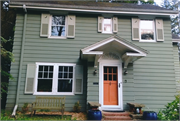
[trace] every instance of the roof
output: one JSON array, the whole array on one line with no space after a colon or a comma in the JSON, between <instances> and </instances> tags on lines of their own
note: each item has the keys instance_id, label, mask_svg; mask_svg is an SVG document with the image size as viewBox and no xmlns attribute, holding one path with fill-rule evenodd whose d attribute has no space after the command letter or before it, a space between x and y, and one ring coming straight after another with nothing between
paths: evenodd
<instances>
[{"instance_id":1,"label":"roof","mask_svg":"<svg viewBox=\"0 0 180 121\"><path fill-rule=\"evenodd\" d=\"M95 10L99 10L104 11L102 10L115 11L140 12L146 12L151 13L149 12L160 13L177 14L177 11L170 10L157 6L149 4L144 4L140 5L128 3L114 3L104 2L86 1L23 1L19 2L15 1L11 1L13 2L10 2L10 7L14 7L19 5L22 9L22 5L24 4L28 7L36 6L36 8L39 7L44 7L49 8L47 7L56 8L63 8L79 9L84 10L82 9Z\"/></svg>"},{"instance_id":2,"label":"roof","mask_svg":"<svg viewBox=\"0 0 180 121\"><path fill-rule=\"evenodd\" d=\"M179 42L180 42L180 36L176 34L172 34L172 42L176 43Z\"/></svg>"}]
</instances>

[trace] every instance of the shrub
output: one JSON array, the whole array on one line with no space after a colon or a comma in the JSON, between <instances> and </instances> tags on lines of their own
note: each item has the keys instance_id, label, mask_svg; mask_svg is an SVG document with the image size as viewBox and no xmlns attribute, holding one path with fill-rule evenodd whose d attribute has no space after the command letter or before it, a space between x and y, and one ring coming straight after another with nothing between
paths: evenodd
<instances>
[{"instance_id":1,"label":"shrub","mask_svg":"<svg viewBox=\"0 0 180 121\"><path fill-rule=\"evenodd\" d=\"M158 116L158 120L178 120L179 118L179 112L180 102L179 101L180 95L176 95L178 96L175 96L175 100L170 103L169 103L165 106L166 108L159 111Z\"/></svg>"}]
</instances>

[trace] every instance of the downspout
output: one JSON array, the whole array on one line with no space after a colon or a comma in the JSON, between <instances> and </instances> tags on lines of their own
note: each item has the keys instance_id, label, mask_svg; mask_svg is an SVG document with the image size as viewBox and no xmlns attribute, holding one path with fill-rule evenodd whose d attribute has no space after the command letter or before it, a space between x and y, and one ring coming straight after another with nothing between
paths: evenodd
<instances>
[{"instance_id":1,"label":"downspout","mask_svg":"<svg viewBox=\"0 0 180 121\"><path fill-rule=\"evenodd\" d=\"M25 13L24 16L24 22L23 29L22 42L21 46L20 61L19 68L18 79L17 86L16 99L15 106L13 111L12 116L15 117L17 108L18 108L19 93L20 89L21 77L22 70L23 56L24 49L25 39L26 26L27 16L27 11L26 6L24 3L23 8Z\"/></svg>"}]
</instances>

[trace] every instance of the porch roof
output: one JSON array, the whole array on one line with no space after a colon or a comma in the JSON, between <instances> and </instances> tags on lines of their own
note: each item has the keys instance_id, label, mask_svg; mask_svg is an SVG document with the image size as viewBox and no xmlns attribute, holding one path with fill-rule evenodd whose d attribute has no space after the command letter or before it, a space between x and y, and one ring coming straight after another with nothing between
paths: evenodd
<instances>
[{"instance_id":1,"label":"porch roof","mask_svg":"<svg viewBox=\"0 0 180 121\"><path fill-rule=\"evenodd\" d=\"M97 63L99 59L104 53L109 52L113 52L117 53L117 55L121 58L124 63L124 68L127 68L128 64L133 62L141 58L146 56L148 53L148 51L126 40L122 38L117 35L115 35L103 40L98 42L82 49L81 50L81 59L85 59L89 61L94 61L94 66L97 66Z\"/></svg>"}]
</instances>

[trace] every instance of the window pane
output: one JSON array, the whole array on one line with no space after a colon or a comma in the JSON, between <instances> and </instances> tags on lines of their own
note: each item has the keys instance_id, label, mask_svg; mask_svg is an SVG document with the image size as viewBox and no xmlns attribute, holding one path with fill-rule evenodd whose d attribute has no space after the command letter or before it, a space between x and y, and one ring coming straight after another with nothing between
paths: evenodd
<instances>
[{"instance_id":1,"label":"window pane","mask_svg":"<svg viewBox=\"0 0 180 121\"><path fill-rule=\"evenodd\" d=\"M42 72L39 72L38 74L38 78L42 78Z\"/></svg>"},{"instance_id":2,"label":"window pane","mask_svg":"<svg viewBox=\"0 0 180 121\"><path fill-rule=\"evenodd\" d=\"M37 91L40 92L52 92L52 79L38 79L38 84Z\"/></svg>"},{"instance_id":3,"label":"window pane","mask_svg":"<svg viewBox=\"0 0 180 121\"><path fill-rule=\"evenodd\" d=\"M58 78L63 78L62 75L62 73L59 73Z\"/></svg>"},{"instance_id":4,"label":"window pane","mask_svg":"<svg viewBox=\"0 0 180 121\"><path fill-rule=\"evenodd\" d=\"M65 36L65 26L52 26L51 31L51 36Z\"/></svg>"},{"instance_id":5,"label":"window pane","mask_svg":"<svg viewBox=\"0 0 180 121\"><path fill-rule=\"evenodd\" d=\"M69 67L69 72L73 72L73 67Z\"/></svg>"},{"instance_id":6,"label":"window pane","mask_svg":"<svg viewBox=\"0 0 180 121\"><path fill-rule=\"evenodd\" d=\"M48 72L44 72L44 78L48 78Z\"/></svg>"},{"instance_id":7,"label":"window pane","mask_svg":"<svg viewBox=\"0 0 180 121\"><path fill-rule=\"evenodd\" d=\"M48 71L48 66L44 66L44 71Z\"/></svg>"},{"instance_id":8,"label":"window pane","mask_svg":"<svg viewBox=\"0 0 180 121\"><path fill-rule=\"evenodd\" d=\"M112 75L109 75L109 81L113 80L112 79Z\"/></svg>"},{"instance_id":9,"label":"window pane","mask_svg":"<svg viewBox=\"0 0 180 121\"><path fill-rule=\"evenodd\" d=\"M68 67L64 67L64 72L68 72Z\"/></svg>"},{"instance_id":10,"label":"window pane","mask_svg":"<svg viewBox=\"0 0 180 121\"><path fill-rule=\"evenodd\" d=\"M107 73L107 67L104 67L104 73Z\"/></svg>"},{"instance_id":11,"label":"window pane","mask_svg":"<svg viewBox=\"0 0 180 121\"><path fill-rule=\"evenodd\" d=\"M63 72L63 66L59 66L59 72Z\"/></svg>"},{"instance_id":12,"label":"window pane","mask_svg":"<svg viewBox=\"0 0 180 121\"><path fill-rule=\"evenodd\" d=\"M73 73L69 73L69 78L73 78Z\"/></svg>"},{"instance_id":13,"label":"window pane","mask_svg":"<svg viewBox=\"0 0 180 121\"><path fill-rule=\"evenodd\" d=\"M49 71L53 71L53 66L50 66Z\"/></svg>"},{"instance_id":14,"label":"window pane","mask_svg":"<svg viewBox=\"0 0 180 121\"><path fill-rule=\"evenodd\" d=\"M141 20L140 24L141 30L141 39L146 40L154 40L154 32L153 21L149 21Z\"/></svg>"},{"instance_id":15,"label":"window pane","mask_svg":"<svg viewBox=\"0 0 180 121\"><path fill-rule=\"evenodd\" d=\"M104 74L104 80L107 80L107 74Z\"/></svg>"},{"instance_id":16,"label":"window pane","mask_svg":"<svg viewBox=\"0 0 180 121\"><path fill-rule=\"evenodd\" d=\"M68 78L67 74L68 75L69 74L65 73L64 74L64 78Z\"/></svg>"},{"instance_id":17,"label":"window pane","mask_svg":"<svg viewBox=\"0 0 180 121\"><path fill-rule=\"evenodd\" d=\"M65 25L65 16L52 16L52 24L53 26L58 25Z\"/></svg>"},{"instance_id":18,"label":"window pane","mask_svg":"<svg viewBox=\"0 0 180 121\"><path fill-rule=\"evenodd\" d=\"M58 92L72 92L72 79L68 79L66 80L58 80Z\"/></svg>"},{"instance_id":19,"label":"window pane","mask_svg":"<svg viewBox=\"0 0 180 121\"><path fill-rule=\"evenodd\" d=\"M116 81L117 79L117 75L113 75L113 80Z\"/></svg>"},{"instance_id":20,"label":"window pane","mask_svg":"<svg viewBox=\"0 0 180 121\"><path fill-rule=\"evenodd\" d=\"M43 71L43 66L39 66L39 71Z\"/></svg>"},{"instance_id":21,"label":"window pane","mask_svg":"<svg viewBox=\"0 0 180 121\"><path fill-rule=\"evenodd\" d=\"M112 67L109 67L109 73L112 73Z\"/></svg>"},{"instance_id":22,"label":"window pane","mask_svg":"<svg viewBox=\"0 0 180 121\"><path fill-rule=\"evenodd\" d=\"M113 67L113 73L117 73L117 67Z\"/></svg>"},{"instance_id":23,"label":"window pane","mask_svg":"<svg viewBox=\"0 0 180 121\"><path fill-rule=\"evenodd\" d=\"M49 73L49 78L53 78L53 73Z\"/></svg>"}]
</instances>

